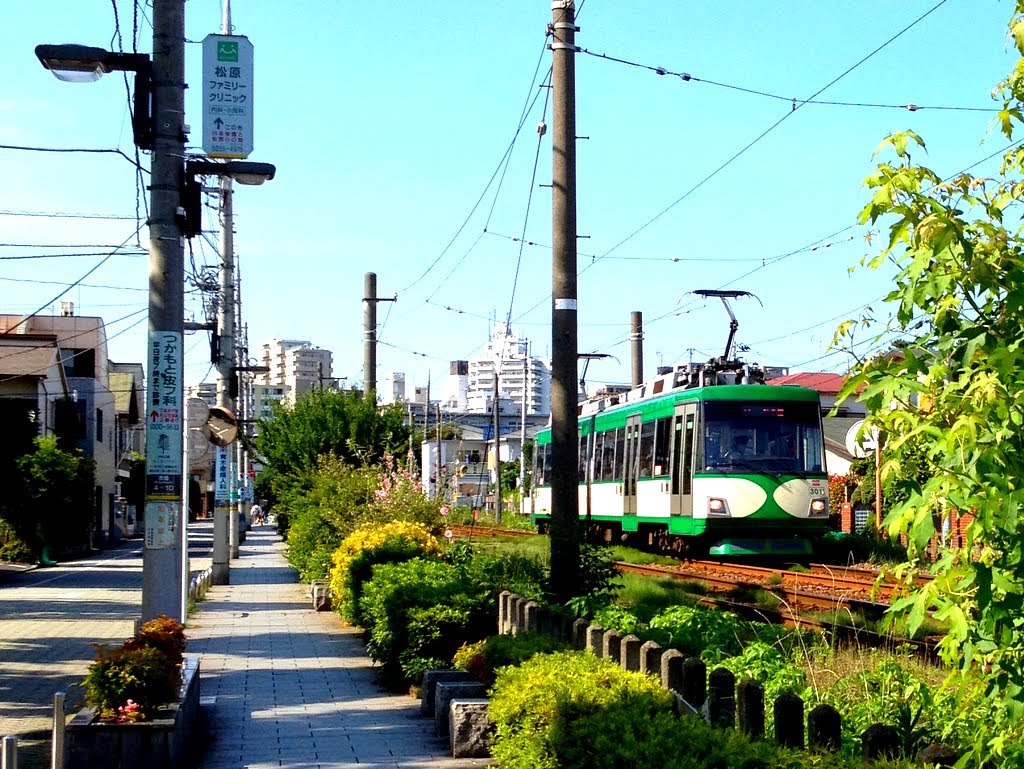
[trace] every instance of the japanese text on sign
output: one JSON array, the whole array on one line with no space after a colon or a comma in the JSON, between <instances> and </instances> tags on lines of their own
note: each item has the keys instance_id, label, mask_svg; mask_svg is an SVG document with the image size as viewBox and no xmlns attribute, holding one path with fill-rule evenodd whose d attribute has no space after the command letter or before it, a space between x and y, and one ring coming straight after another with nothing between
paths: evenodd
<instances>
[{"instance_id":1,"label":"japanese text on sign","mask_svg":"<svg viewBox=\"0 0 1024 769\"><path fill-rule=\"evenodd\" d=\"M253 46L244 36L208 35L203 42L203 148L211 157L246 158L252 150L253 114Z\"/></svg>"}]
</instances>

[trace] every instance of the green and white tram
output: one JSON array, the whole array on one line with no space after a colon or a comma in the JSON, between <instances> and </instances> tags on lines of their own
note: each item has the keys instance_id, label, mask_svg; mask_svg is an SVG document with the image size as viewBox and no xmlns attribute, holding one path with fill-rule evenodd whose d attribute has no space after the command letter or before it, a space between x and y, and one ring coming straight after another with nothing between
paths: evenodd
<instances>
[{"instance_id":1,"label":"green and white tram","mask_svg":"<svg viewBox=\"0 0 1024 769\"><path fill-rule=\"evenodd\" d=\"M806 388L736 383L761 380L749 368L725 375L681 367L629 392L580 405L579 414L579 516L610 535L618 532L639 534L646 541L683 549L695 556L804 555L811 553L811 541L828 529L828 488L818 392ZM551 429L537 433L533 473L532 515L542 529L551 518Z\"/></svg>"}]
</instances>

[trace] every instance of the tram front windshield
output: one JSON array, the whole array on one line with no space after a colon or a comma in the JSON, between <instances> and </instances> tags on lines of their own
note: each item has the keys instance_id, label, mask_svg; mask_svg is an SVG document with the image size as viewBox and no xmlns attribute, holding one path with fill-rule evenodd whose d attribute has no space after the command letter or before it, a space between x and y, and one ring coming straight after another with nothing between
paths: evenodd
<instances>
[{"instance_id":1,"label":"tram front windshield","mask_svg":"<svg viewBox=\"0 0 1024 769\"><path fill-rule=\"evenodd\" d=\"M775 474L792 473L821 473L825 467L820 415L817 404L812 402L777 402L707 401L703 406L704 421L703 464L707 471L750 472Z\"/></svg>"}]
</instances>

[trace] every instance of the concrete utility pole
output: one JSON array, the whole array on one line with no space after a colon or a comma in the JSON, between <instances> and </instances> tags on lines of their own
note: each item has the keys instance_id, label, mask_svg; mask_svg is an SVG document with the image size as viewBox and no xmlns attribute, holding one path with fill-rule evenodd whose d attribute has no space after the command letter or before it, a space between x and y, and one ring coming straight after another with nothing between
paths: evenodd
<instances>
[{"instance_id":1,"label":"concrete utility pole","mask_svg":"<svg viewBox=\"0 0 1024 769\"><path fill-rule=\"evenodd\" d=\"M364 382L364 397L372 402L376 402L376 314L377 292L377 277L375 273L365 273L364 278L364 360L363 368Z\"/></svg>"},{"instance_id":2,"label":"concrete utility pole","mask_svg":"<svg viewBox=\"0 0 1024 769\"><path fill-rule=\"evenodd\" d=\"M234 359L235 346L234 323L234 292L232 182L228 176L220 176L220 195L219 218L220 231L219 246L220 253L217 324L218 335L217 358L217 406L233 411L235 406L229 392ZM231 557L238 557L238 523L231 502L231 480L234 476L231 448L219 446L216 451L216 492L214 518L214 538L212 572L212 583L220 585L230 583L229 562ZM222 479L227 479L226 488L222 486Z\"/></svg>"},{"instance_id":3,"label":"concrete utility pole","mask_svg":"<svg viewBox=\"0 0 1024 769\"><path fill-rule=\"evenodd\" d=\"M183 544L180 531L186 520L182 506L183 466L183 361L184 265L182 235L177 218L184 172L184 47L185 43L184 0L153 0L153 127L155 134L151 163L149 324L147 353L150 375L147 403L145 539L142 591L142 621L147 621L161 614L176 618L184 616L182 577Z\"/></svg>"},{"instance_id":4,"label":"concrete utility pole","mask_svg":"<svg viewBox=\"0 0 1024 769\"><path fill-rule=\"evenodd\" d=\"M552 391L552 445L551 585L557 601L565 601L577 594L579 583L578 461L577 388L578 344L577 327L577 273L575 78L574 72L575 42L574 0L552 0L552 96L553 192Z\"/></svg>"},{"instance_id":5,"label":"concrete utility pole","mask_svg":"<svg viewBox=\"0 0 1024 769\"><path fill-rule=\"evenodd\" d=\"M235 269L235 289L234 316L235 320L233 346L233 359L234 367L232 378L235 394L236 416L239 427L239 437L235 442L233 447L235 454L235 472L232 476L232 497L234 505L232 516L240 527L243 520L248 525L245 488L247 478L243 435L245 430L246 408L242 369L247 366L246 353L247 344L244 340L243 333L241 294L241 270L236 258ZM232 553L233 558L238 557L237 545L244 540L245 528L238 533Z\"/></svg>"},{"instance_id":6,"label":"concrete utility pole","mask_svg":"<svg viewBox=\"0 0 1024 769\"><path fill-rule=\"evenodd\" d=\"M499 396L499 374L501 359L499 358L495 365L493 401L493 426L494 448L495 488L495 520L497 524L501 524L502 520L501 464L500 459L500 436L499 431L500 425Z\"/></svg>"},{"instance_id":7,"label":"concrete utility pole","mask_svg":"<svg viewBox=\"0 0 1024 769\"><path fill-rule=\"evenodd\" d=\"M527 402L529 395L529 369L530 358L529 347L528 345L524 359L523 378L523 397L521 409L520 452L519 486L520 494L520 513L525 515L526 509L525 485L526 469L526 460L525 455Z\"/></svg>"},{"instance_id":8,"label":"concrete utility pole","mask_svg":"<svg viewBox=\"0 0 1024 769\"><path fill-rule=\"evenodd\" d=\"M637 387L643 383L643 324L641 311L633 311L631 314L631 328L630 337L632 357L632 386Z\"/></svg>"},{"instance_id":9,"label":"concrete utility pole","mask_svg":"<svg viewBox=\"0 0 1024 769\"><path fill-rule=\"evenodd\" d=\"M376 402L376 328L377 320L376 305L380 302L391 302L396 301L396 297L388 298L377 298L377 277L375 273L365 273L364 282L364 397L374 403Z\"/></svg>"}]
</instances>

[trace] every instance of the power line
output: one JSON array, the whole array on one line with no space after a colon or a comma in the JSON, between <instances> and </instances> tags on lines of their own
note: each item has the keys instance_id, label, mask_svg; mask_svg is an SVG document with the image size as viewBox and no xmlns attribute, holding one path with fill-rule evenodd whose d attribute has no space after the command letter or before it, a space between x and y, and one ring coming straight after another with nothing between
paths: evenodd
<instances>
[{"instance_id":1,"label":"power line","mask_svg":"<svg viewBox=\"0 0 1024 769\"><path fill-rule=\"evenodd\" d=\"M949 0L939 0L939 2L927 11L816 91L808 99L794 100L792 109L785 114L715 169L695 184L682 195L652 218L629 234L588 265L587 269L622 246L678 205L733 163L797 112L800 108L831 87L873 57L947 2Z\"/></svg>"},{"instance_id":2,"label":"power line","mask_svg":"<svg viewBox=\"0 0 1024 769\"><path fill-rule=\"evenodd\" d=\"M136 168L146 173L150 172L145 169L135 160L119 149L81 148L62 148L14 145L0 144L0 149L4 150L34 152L55 153L75 153L98 154L114 154L123 158Z\"/></svg>"},{"instance_id":3,"label":"power line","mask_svg":"<svg viewBox=\"0 0 1024 769\"><path fill-rule=\"evenodd\" d=\"M423 273L402 290L403 293L416 284L429 274L445 255L468 224L483 200L495 179L510 156L528 115L529 109L524 108L514 134L499 163L477 200L464 220L443 250L430 264ZM533 90L540 64L547 49L547 35L545 35L544 44L541 50L540 58L531 83L530 94L533 94ZM536 101L538 94L533 96L533 103L527 97L527 103L531 105Z\"/></svg>"},{"instance_id":4,"label":"power line","mask_svg":"<svg viewBox=\"0 0 1024 769\"><path fill-rule=\"evenodd\" d=\"M34 312L24 317L21 321L5 331L1 336L10 334L16 329L50 305L59 299L97 270L113 256L115 252L111 252L105 256L93 267L89 270L77 280L70 284L66 288L44 304ZM137 229L120 244L119 248L124 246L129 240L137 234Z\"/></svg>"},{"instance_id":5,"label":"power line","mask_svg":"<svg viewBox=\"0 0 1024 769\"><path fill-rule=\"evenodd\" d=\"M77 219L120 220L134 220L137 218L132 215L122 215L91 213L75 213L20 210L0 210L0 216L23 217L62 218Z\"/></svg>"},{"instance_id":6,"label":"power line","mask_svg":"<svg viewBox=\"0 0 1024 769\"><path fill-rule=\"evenodd\" d=\"M12 278L0 276L0 281L37 284L54 285L73 287L73 284L63 281L58 281L35 279ZM131 291L149 292L148 288L135 287L131 286L121 286L80 282L77 284L79 287Z\"/></svg>"},{"instance_id":7,"label":"power line","mask_svg":"<svg viewBox=\"0 0 1024 769\"><path fill-rule=\"evenodd\" d=\"M804 105L838 106L842 107L896 109L914 112L922 110L997 113L1000 109L992 107L972 107L929 105L922 105L911 102L906 104L820 100L812 98L800 100L793 97L693 76L689 73L672 71L660 66L653 66L601 53L597 53L584 48L578 48L577 52L599 59L650 71L660 76L669 76L677 78L684 82L694 82L790 103L796 109L797 102Z\"/></svg>"}]
</instances>

